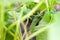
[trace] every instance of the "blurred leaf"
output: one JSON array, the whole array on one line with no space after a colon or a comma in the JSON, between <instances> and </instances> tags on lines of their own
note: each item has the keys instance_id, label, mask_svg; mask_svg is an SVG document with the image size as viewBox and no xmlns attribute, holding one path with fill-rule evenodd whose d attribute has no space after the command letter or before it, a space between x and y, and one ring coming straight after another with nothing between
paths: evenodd
<instances>
[{"instance_id":1,"label":"blurred leaf","mask_svg":"<svg viewBox=\"0 0 60 40\"><path fill-rule=\"evenodd\" d=\"M60 4L60 0L56 0L57 3Z\"/></svg>"},{"instance_id":2,"label":"blurred leaf","mask_svg":"<svg viewBox=\"0 0 60 40\"><path fill-rule=\"evenodd\" d=\"M10 0L0 0L0 5L3 6L8 6L12 4L20 1L21 0L12 0L14 1Z\"/></svg>"},{"instance_id":3,"label":"blurred leaf","mask_svg":"<svg viewBox=\"0 0 60 40\"><path fill-rule=\"evenodd\" d=\"M35 27L38 22L40 19L37 18L39 17L34 17L34 18L30 26L30 31L32 34L35 30Z\"/></svg>"},{"instance_id":4,"label":"blurred leaf","mask_svg":"<svg viewBox=\"0 0 60 40\"><path fill-rule=\"evenodd\" d=\"M4 40L13 40L13 36L11 34L7 33L6 34L6 39Z\"/></svg>"},{"instance_id":5,"label":"blurred leaf","mask_svg":"<svg viewBox=\"0 0 60 40\"><path fill-rule=\"evenodd\" d=\"M36 36L36 40L47 40L47 32L49 31L46 30Z\"/></svg>"},{"instance_id":6,"label":"blurred leaf","mask_svg":"<svg viewBox=\"0 0 60 40\"><path fill-rule=\"evenodd\" d=\"M54 16L54 23L51 24L48 32L49 32L48 35L48 40L60 40L60 12L56 12L56 14Z\"/></svg>"},{"instance_id":7,"label":"blurred leaf","mask_svg":"<svg viewBox=\"0 0 60 40\"><path fill-rule=\"evenodd\" d=\"M36 29L38 30L42 28L47 26L51 21L52 23L54 19L51 17L54 15L51 15L51 12L46 12L46 13L42 19L39 23L39 28L37 25ZM36 40L47 40L47 35L48 37L47 32L48 34L48 29L44 31L36 36ZM52 21L52 19L53 19L53 20Z\"/></svg>"},{"instance_id":8,"label":"blurred leaf","mask_svg":"<svg viewBox=\"0 0 60 40\"><path fill-rule=\"evenodd\" d=\"M54 10L54 4L56 4L56 0L48 0L49 5L49 9L52 10Z\"/></svg>"},{"instance_id":9,"label":"blurred leaf","mask_svg":"<svg viewBox=\"0 0 60 40\"><path fill-rule=\"evenodd\" d=\"M26 8L33 9L33 6L34 8L37 3L33 2L32 2L30 4L29 2L26 6L28 7Z\"/></svg>"},{"instance_id":10,"label":"blurred leaf","mask_svg":"<svg viewBox=\"0 0 60 40\"><path fill-rule=\"evenodd\" d=\"M28 4L34 1L32 0L19 0L25 4L27 4L28 2Z\"/></svg>"},{"instance_id":11,"label":"blurred leaf","mask_svg":"<svg viewBox=\"0 0 60 40\"><path fill-rule=\"evenodd\" d=\"M46 4L43 2L39 8L39 10L44 10L46 8Z\"/></svg>"},{"instance_id":12,"label":"blurred leaf","mask_svg":"<svg viewBox=\"0 0 60 40\"><path fill-rule=\"evenodd\" d=\"M50 12L46 12L43 17L41 21L40 20L39 24L44 23L49 23L51 19L51 15Z\"/></svg>"}]
</instances>

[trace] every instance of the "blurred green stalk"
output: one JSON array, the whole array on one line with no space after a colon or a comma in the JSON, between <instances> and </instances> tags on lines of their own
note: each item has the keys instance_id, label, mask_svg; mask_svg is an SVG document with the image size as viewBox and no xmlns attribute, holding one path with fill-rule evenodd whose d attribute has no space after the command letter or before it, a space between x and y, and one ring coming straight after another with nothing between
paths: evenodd
<instances>
[{"instance_id":1,"label":"blurred green stalk","mask_svg":"<svg viewBox=\"0 0 60 40\"><path fill-rule=\"evenodd\" d=\"M0 40L4 40L4 32L3 34L4 30L4 9L1 5L0 7Z\"/></svg>"}]
</instances>

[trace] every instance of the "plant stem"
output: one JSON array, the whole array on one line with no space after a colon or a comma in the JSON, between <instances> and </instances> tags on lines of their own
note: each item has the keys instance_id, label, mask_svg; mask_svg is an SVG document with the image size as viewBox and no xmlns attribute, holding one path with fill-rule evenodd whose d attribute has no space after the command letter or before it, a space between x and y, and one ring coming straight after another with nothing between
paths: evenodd
<instances>
[{"instance_id":1,"label":"plant stem","mask_svg":"<svg viewBox=\"0 0 60 40\"><path fill-rule=\"evenodd\" d=\"M16 30L14 38L14 40L18 39L17 38L18 33L20 36L21 37L17 40L23 40L22 35L20 24L21 19L23 14L23 11L24 5L21 10L21 12L18 18L19 21L16 22Z\"/></svg>"},{"instance_id":2,"label":"plant stem","mask_svg":"<svg viewBox=\"0 0 60 40\"><path fill-rule=\"evenodd\" d=\"M23 26L24 30L24 32L23 39L25 35L25 38L28 37L27 30L27 25L26 25L22 22L21 22Z\"/></svg>"},{"instance_id":3,"label":"plant stem","mask_svg":"<svg viewBox=\"0 0 60 40\"><path fill-rule=\"evenodd\" d=\"M17 22L16 27L15 35L14 36L14 40L18 40L17 39L18 35L17 37L19 28L19 22Z\"/></svg>"},{"instance_id":4,"label":"plant stem","mask_svg":"<svg viewBox=\"0 0 60 40\"><path fill-rule=\"evenodd\" d=\"M37 9L38 11L38 9L41 5L43 2L42 0L41 2L34 7L29 13L22 18L22 20L26 20L24 19L28 18L34 14Z\"/></svg>"},{"instance_id":5,"label":"plant stem","mask_svg":"<svg viewBox=\"0 0 60 40\"><path fill-rule=\"evenodd\" d=\"M25 39L26 40L28 40L39 34L44 31L49 27L47 25L46 27L42 28L35 32Z\"/></svg>"},{"instance_id":6,"label":"plant stem","mask_svg":"<svg viewBox=\"0 0 60 40\"><path fill-rule=\"evenodd\" d=\"M4 31L3 33L4 29L4 7L0 6L0 40L4 40Z\"/></svg>"},{"instance_id":7,"label":"plant stem","mask_svg":"<svg viewBox=\"0 0 60 40\"><path fill-rule=\"evenodd\" d=\"M40 7L43 2L41 2L35 6L32 10L33 11L31 11L26 15L22 18L21 19L23 22L25 20L34 14L35 11ZM17 21L13 23L12 23L8 29L10 29L15 25ZM18 21L20 21L19 19Z\"/></svg>"},{"instance_id":8,"label":"plant stem","mask_svg":"<svg viewBox=\"0 0 60 40\"><path fill-rule=\"evenodd\" d=\"M48 13L49 11L49 5L48 0L45 0L46 5L47 9Z\"/></svg>"}]
</instances>

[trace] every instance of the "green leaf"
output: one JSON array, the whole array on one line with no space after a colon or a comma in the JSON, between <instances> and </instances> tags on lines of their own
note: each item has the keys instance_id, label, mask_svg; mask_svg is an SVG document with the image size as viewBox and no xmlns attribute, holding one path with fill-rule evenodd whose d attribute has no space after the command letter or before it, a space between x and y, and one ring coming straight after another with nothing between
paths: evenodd
<instances>
[{"instance_id":1,"label":"green leaf","mask_svg":"<svg viewBox=\"0 0 60 40\"><path fill-rule=\"evenodd\" d=\"M44 23L49 23L51 19L51 15L50 12L46 12L42 19L39 23L40 24L46 22Z\"/></svg>"},{"instance_id":2,"label":"green leaf","mask_svg":"<svg viewBox=\"0 0 60 40\"><path fill-rule=\"evenodd\" d=\"M40 10L44 10L46 8L46 4L43 2L39 8Z\"/></svg>"},{"instance_id":3,"label":"green leaf","mask_svg":"<svg viewBox=\"0 0 60 40\"><path fill-rule=\"evenodd\" d=\"M36 36L36 40L47 40L47 32L49 31L46 30Z\"/></svg>"},{"instance_id":4,"label":"green leaf","mask_svg":"<svg viewBox=\"0 0 60 40\"><path fill-rule=\"evenodd\" d=\"M51 22L55 19L52 18L53 15L51 15L51 12L46 12L46 13L42 19L39 23L39 27L36 27L37 29L38 30L45 27ZM48 29L44 31L36 36L36 40L47 40L48 34L47 36L48 30ZM53 19L53 20L52 21L52 19Z\"/></svg>"},{"instance_id":5,"label":"green leaf","mask_svg":"<svg viewBox=\"0 0 60 40\"><path fill-rule=\"evenodd\" d=\"M38 17L35 17L32 22L30 26L30 31L32 34L35 30L35 27L39 20Z\"/></svg>"}]
</instances>

